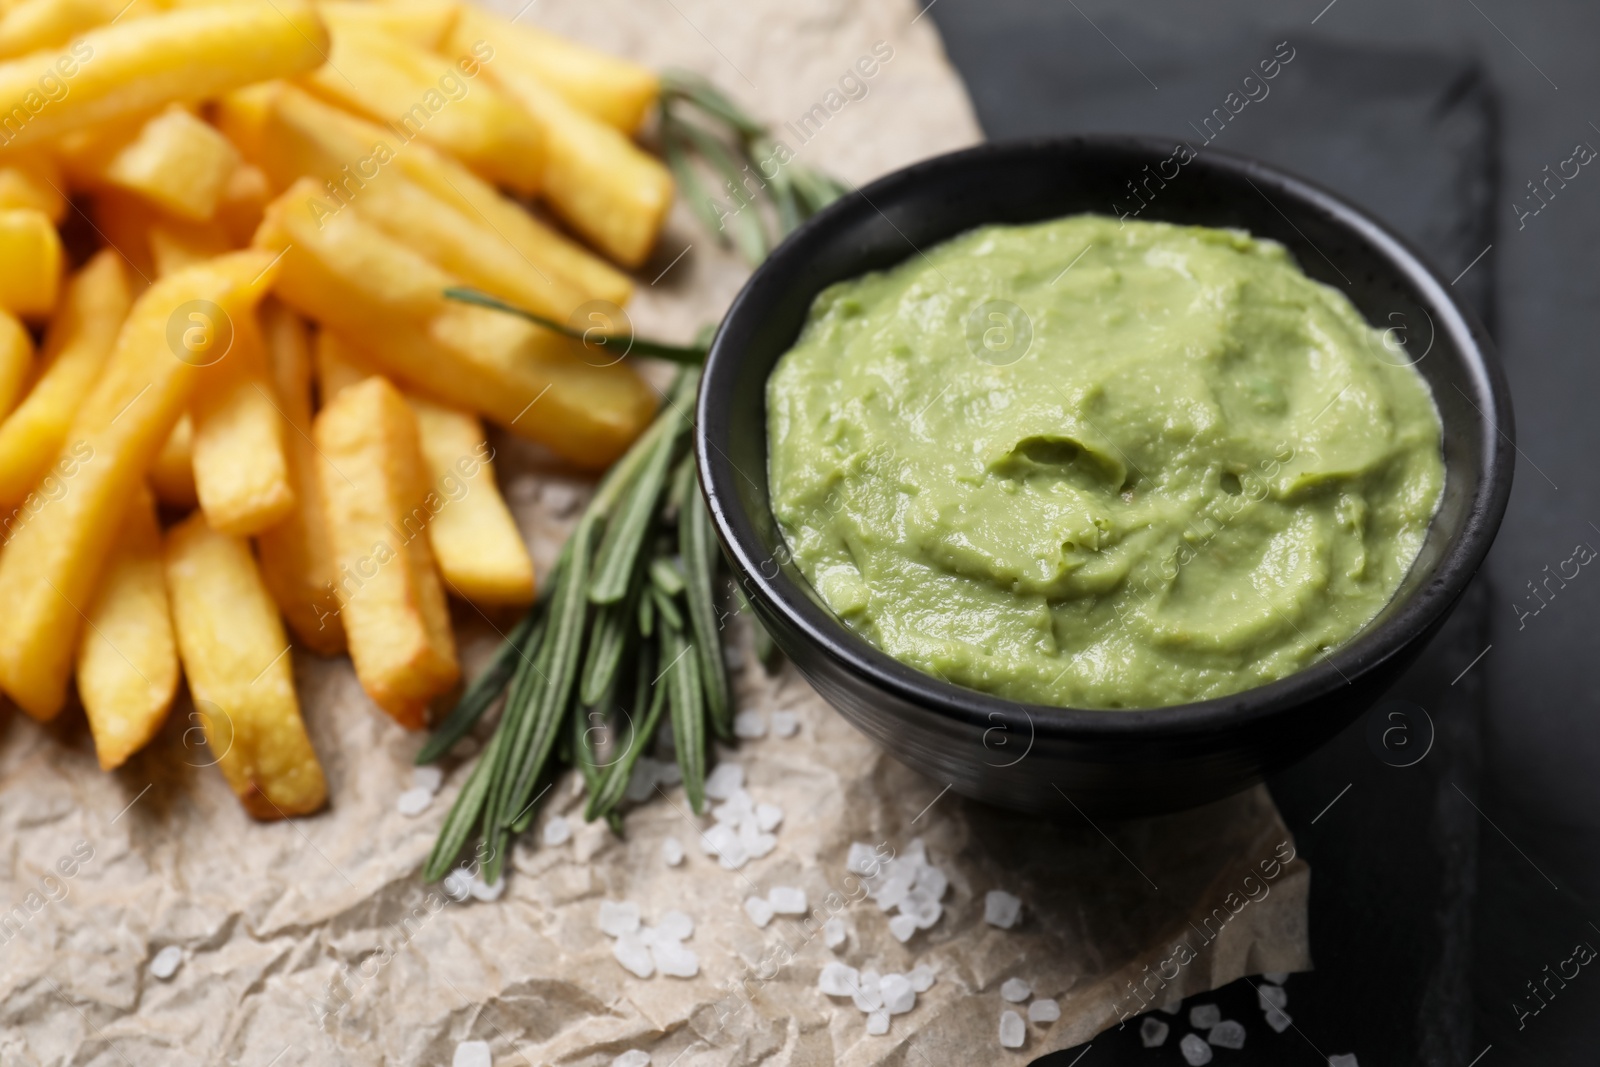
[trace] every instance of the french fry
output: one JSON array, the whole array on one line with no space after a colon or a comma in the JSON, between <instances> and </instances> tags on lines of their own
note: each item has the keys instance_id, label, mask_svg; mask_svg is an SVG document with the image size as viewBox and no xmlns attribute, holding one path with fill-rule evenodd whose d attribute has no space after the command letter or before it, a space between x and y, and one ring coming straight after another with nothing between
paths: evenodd
<instances>
[{"instance_id":1,"label":"french fry","mask_svg":"<svg viewBox=\"0 0 1600 1067\"><path fill-rule=\"evenodd\" d=\"M630 268L639 266L651 252L672 202L674 185L669 170L615 129L582 112L529 71L507 65L486 64L489 78L534 119L545 141L541 194L556 214L615 261Z\"/></svg>"},{"instance_id":2,"label":"french fry","mask_svg":"<svg viewBox=\"0 0 1600 1067\"><path fill-rule=\"evenodd\" d=\"M288 518L295 504L285 446L285 422L272 395L266 364L265 343L254 314L235 317L233 345L195 394L190 407L193 429L192 454L195 484L200 506L213 530L238 536L252 536Z\"/></svg>"},{"instance_id":3,"label":"french fry","mask_svg":"<svg viewBox=\"0 0 1600 1067\"><path fill-rule=\"evenodd\" d=\"M344 336L362 338L363 348L386 371L445 404L487 416L585 467L602 468L616 459L641 430L656 409L649 387L625 364L597 366L584 362L582 349L565 338L509 315L444 299L441 290L459 281L347 211L320 220L305 208L317 185L308 178L270 204L255 246L281 257L276 292L287 304Z\"/></svg>"},{"instance_id":4,"label":"french fry","mask_svg":"<svg viewBox=\"0 0 1600 1067\"><path fill-rule=\"evenodd\" d=\"M147 481L157 500L169 507L186 512L199 506L193 463L193 422L187 411L181 416L154 459L147 473Z\"/></svg>"},{"instance_id":5,"label":"french fry","mask_svg":"<svg viewBox=\"0 0 1600 1067\"><path fill-rule=\"evenodd\" d=\"M244 85L299 73L323 63L328 45L326 33L313 8L296 0L248 0L244 2L187 8L118 22L88 31L59 52L38 52L0 64L0 145L15 147L38 143L115 118L150 111L175 101L211 98Z\"/></svg>"},{"instance_id":6,"label":"french fry","mask_svg":"<svg viewBox=\"0 0 1600 1067\"><path fill-rule=\"evenodd\" d=\"M416 418L399 392L383 377L374 377L340 391L317 415L313 435L323 458L320 476L339 576L337 586L350 655L363 688L376 703L409 730L424 727L428 702L454 685L460 674L446 602L426 535L425 474L417 438Z\"/></svg>"},{"instance_id":7,"label":"french fry","mask_svg":"<svg viewBox=\"0 0 1600 1067\"><path fill-rule=\"evenodd\" d=\"M67 200L64 191L65 183L58 166L52 158L39 152L10 153L0 168L0 209L29 208L43 212L53 223L60 224L66 214Z\"/></svg>"},{"instance_id":8,"label":"french fry","mask_svg":"<svg viewBox=\"0 0 1600 1067\"><path fill-rule=\"evenodd\" d=\"M318 12L334 34L347 30L383 32L424 50L436 51L457 16L459 5L449 0L393 0L383 3L372 3L365 0L325 0L318 4Z\"/></svg>"},{"instance_id":9,"label":"french fry","mask_svg":"<svg viewBox=\"0 0 1600 1067\"><path fill-rule=\"evenodd\" d=\"M102 770L118 767L152 738L164 721L177 691L179 667L163 570L161 534L150 493L141 490L132 503L97 594L86 611L88 627L83 633L76 660L77 688L86 714Z\"/></svg>"},{"instance_id":10,"label":"french fry","mask_svg":"<svg viewBox=\"0 0 1600 1067\"><path fill-rule=\"evenodd\" d=\"M210 105L210 117L214 125L240 151L244 158L258 165L262 155L261 130L273 101L285 83L274 80L249 85L224 94Z\"/></svg>"},{"instance_id":11,"label":"french fry","mask_svg":"<svg viewBox=\"0 0 1600 1067\"><path fill-rule=\"evenodd\" d=\"M118 253L106 248L94 256L69 282L60 308L46 335L37 383L0 425L0 506L11 507L20 503L57 457L78 407L93 385L112 350L132 301L126 273Z\"/></svg>"},{"instance_id":12,"label":"french fry","mask_svg":"<svg viewBox=\"0 0 1600 1067\"><path fill-rule=\"evenodd\" d=\"M164 277L177 271L223 254L237 247L227 232L215 221L201 222L164 218L153 221L147 232L150 254L158 276Z\"/></svg>"},{"instance_id":13,"label":"french fry","mask_svg":"<svg viewBox=\"0 0 1600 1067\"><path fill-rule=\"evenodd\" d=\"M199 512L169 531L165 547L165 573L181 662L209 745L230 787L248 813L259 820L313 813L326 803L326 781L301 717L287 640L276 608L262 580L246 541L212 530Z\"/></svg>"},{"instance_id":14,"label":"french fry","mask_svg":"<svg viewBox=\"0 0 1600 1067\"><path fill-rule=\"evenodd\" d=\"M272 379L278 401L291 428L286 444L295 508L284 521L259 533L257 547L263 579L298 641L318 654L329 656L344 652L346 644L335 585L337 576L318 472L320 460L312 440L311 359L305 327L298 317L275 301L269 301L262 313Z\"/></svg>"},{"instance_id":15,"label":"french fry","mask_svg":"<svg viewBox=\"0 0 1600 1067\"><path fill-rule=\"evenodd\" d=\"M506 246L540 275L569 285L589 298L624 305L632 291L628 277L585 248L542 223L460 163L418 141L403 142L389 130L348 115L290 86L277 91L260 131L260 161L280 193L306 174L332 184L317 213L325 216L337 213L364 193L372 182L390 180L392 170L455 209L460 215L480 227L480 246ZM398 218L385 226L392 235L407 222ZM501 250L484 252L497 261ZM454 230L449 222L433 225Z\"/></svg>"},{"instance_id":16,"label":"french fry","mask_svg":"<svg viewBox=\"0 0 1600 1067\"><path fill-rule=\"evenodd\" d=\"M107 188L95 191L91 200L91 216L94 228L105 238L107 244L119 254L130 272L130 283L136 287L148 285L158 274L150 248L149 232L161 217L147 201L121 190Z\"/></svg>"},{"instance_id":17,"label":"french fry","mask_svg":"<svg viewBox=\"0 0 1600 1067\"><path fill-rule=\"evenodd\" d=\"M430 544L447 590L467 600L487 604L525 604L534 594L534 567L515 521L496 484L492 467L493 452L476 417L408 394L407 401L415 414L421 451L430 481L424 502L431 517L426 525ZM373 376L372 361L354 346L327 329L319 334L316 360L324 404L344 389Z\"/></svg>"},{"instance_id":18,"label":"french fry","mask_svg":"<svg viewBox=\"0 0 1600 1067\"><path fill-rule=\"evenodd\" d=\"M0 311L0 417L8 415L21 397L33 369L34 357L32 338L19 319L7 312Z\"/></svg>"},{"instance_id":19,"label":"french fry","mask_svg":"<svg viewBox=\"0 0 1600 1067\"><path fill-rule=\"evenodd\" d=\"M91 599L126 510L147 469L208 370L198 365L229 320L246 316L273 279L272 255L251 251L229 254L158 281L138 299L121 330L114 351L75 416L54 464L63 492L24 516L0 557L0 687L31 716L46 721L60 711L81 625L81 608ZM207 327L185 338L191 347L168 344L172 321L197 300L214 309Z\"/></svg>"},{"instance_id":20,"label":"french fry","mask_svg":"<svg viewBox=\"0 0 1600 1067\"><path fill-rule=\"evenodd\" d=\"M484 177L527 195L535 191L540 180L542 147L538 129L532 121L485 82L470 83L466 62L460 65L376 30L335 28L327 64L306 74L300 83L318 96L378 122L388 123L402 141L418 138L451 154Z\"/></svg>"},{"instance_id":21,"label":"french fry","mask_svg":"<svg viewBox=\"0 0 1600 1067\"><path fill-rule=\"evenodd\" d=\"M242 160L236 147L212 126L180 105L173 105L134 126L119 120L63 138L59 156L71 180L80 187L112 186L136 193L170 215L196 221L209 220L214 214L233 172Z\"/></svg>"},{"instance_id":22,"label":"french fry","mask_svg":"<svg viewBox=\"0 0 1600 1067\"><path fill-rule=\"evenodd\" d=\"M464 4L451 39L467 48L454 50L463 53L478 41L488 41L497 51L497 63L502 67L534 72L572 105L626 134L634 133L660 94L659 77L649 69L562 38L521 21L514 22L470 4Z\"/></svg>"},{"instance_id":23,"label":"french fry","mask_svg":"<svg viewBox=\"0 0 1600 1067\"><path fill-rule=\"evenodd\" d=\"M54 308L59 289L63 263L62 245L54 225L44 212L26 208L0 211L0 309L27 318L46 316Z\"/></svg>"},{"instance_id":24,"label":"french fry","mask_svg":"<svg viewBox=\"0 0 1600 1067\"><path fill-rule=\"evenodd\" d=\"M110 22L128 6L128 0L22 0L0 17L0 59L6 59L66 45L72 38L88 29Z\"/></svg>"},{"instance_id":25,"label":"french fry","mask_svg":"<svg viewBox=\"0 0 1600 1067\"><path fill-rule=\"evenodd\" d=\"M241 163L232 173L219 201L214 222L221 226L235 248L247 246L260 222L266 205L271 199L270 185L264 172L253 164Z\"/></svg>"},{"instance_id":26,"label":"french fry","mask_svg":"<svg viewBox=\"0 0 1600 1067\"><path fill-rule=\"evenodd\" d=\"M483 604L527 604L534 596L534 567L516 523L495 482L492 460L494 454L477 417L412 396L409 400L417 419L420 439L431 482L425 504L433 514L427 526L430 543L448 590L466 599Z\"/></svg>"}]
</instances>

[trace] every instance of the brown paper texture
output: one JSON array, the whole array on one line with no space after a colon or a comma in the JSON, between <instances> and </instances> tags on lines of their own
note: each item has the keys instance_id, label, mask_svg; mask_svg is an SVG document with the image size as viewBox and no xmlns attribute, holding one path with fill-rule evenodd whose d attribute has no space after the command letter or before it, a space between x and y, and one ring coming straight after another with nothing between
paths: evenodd
<instances>
[{"instance_id":1,"label":"brown paper texture","mask_svg":"<svg viewBox=\"0 0 1600 1067\"><path fill-rule=\"evenodd\" d=\"M972 804L890 761L827 707L789 668L772 679L750 665L739 676L738 708L792 711L798 734L747 741L718 755L744 765L753 798L784 809L776 850L734 872L700 849L701 828L675 787L628 812L625 839L579 821L571 778L557 782L532 830L516 844L503 897L454 903L417 873L469 764L450 760L443 790L417 818L397 812L421 738L401 731L363 696L345 659L322 660L295 650L295 671L311 736L328 776L331 806L318 816L275 824L254 824L226 788L183 697L158 740L114 774L100 773L79 711L46 728L9 709L0 718L0 1063L23 1065L442 1065L464 1039L488 1040L497 1064L604 1065L629 1048L650 1050L656 1065L968 1064L999 1055L1016 1064L1080 1042L1146 1006L1130 985L1155 973L1174 975L1162 995L1200 992L1255 972L1307 968L1305 863L1266 867L1293 845L1264 789L1198 811L1120 825L1048 824ZM520 16L656 66L675 64L704 72L769 120L801 160L855 182L980 139L965 92L945 60L931 22L902 0L805 4L543 0ZM682 340L719 315L748 270L710 240L680 205L631 309L641 334ZM940 922L901 945L844 861L853 840L902 852L917 835L950 881ZM587 486L526 446L497 434L499 476L543 571L552 561ZM637 979L622 969L595 921L602 899L638 902L648 923L677 908L694 918L698 977ZM882 1037L867 1037L862 1013L815 990L819 969L831 959L885 973L932 965L937 981ZM824 918L835 901L850 935L837 954L797 917L755 927L740 903L775 886L801 887ZM999 1049L1000 983L1017 976L1062 1005L1058 1023L1030 1026L1024 1049ZM479 667L510 620L455 606L469 674ZM983 922L984 893L1003 888L1024 900L1020 923L1006 931ZM538 843L549 818L570 816L575 836L556 847ZM169 946L182 953L176 973L162 980L150 965ZM669 835L685 846L682 866L667 867L659 849ZM880 59L872 77L840 82L867 55ZM803 141L783 125L810 114ZM1179 942L1198 955L1177 965Z\"/></svg>"}]
</instances>

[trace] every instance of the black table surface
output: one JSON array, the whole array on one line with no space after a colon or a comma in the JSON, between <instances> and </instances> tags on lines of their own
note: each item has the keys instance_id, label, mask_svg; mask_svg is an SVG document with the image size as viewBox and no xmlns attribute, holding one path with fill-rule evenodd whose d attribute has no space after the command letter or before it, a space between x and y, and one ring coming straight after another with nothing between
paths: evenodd
<instances>
[{"instance_id":1,"label":"black table surface","mask_svg":"<svg viewBox=\"0 0 1600 1067\"><path fill-rule=\"evenodd\" d=\"M1591 413L1600 367L1592 355L1600 304L1592 297L1600 223L1600 177L1581 172L1543 205L1529 193L1583 142L1600 147L1600 5L1572 0L1297 0L1270 4L1245 0L936 0L930 11L992 137L1089 130L1177 134L1184 116L1199 122L1247 71L1232 69L1262 44L1288 40L1340 74L1353 109L1370 106L1381 88L1439 77L1455 63L1466 73L1439 98L1438 111L1381 115L1361 137L1313 109L1271 142L1216 145L1298 165L1351 195L1370 189L1368 206L1424 247L1491 324L1513 387L1520 458L1510 512L1472 598L1387 709L1428 708L1436 748L1417 767L1397 768L1378 760L1363 722L1270 786L1313 866L1312 945L1318 969L1287 984L1295 1027L1278 1036L1264 1027L1253 990L1238 984L1211 998L1250 1029L1246 1050L1217 1050L1216 1063L1324 1063L1329 1054L1355 1052L1361 1064L1600 1064L1600 968L1569 969L1578 943L1600 944L1600 690L1594 668L1600 585L1579 575L1541 607L1529 591L1582 541L1600 546L1600 480L1593 471L1600 423ZM1048 1065L1181 1062L1175 1040L1188 1026L1162 1015L1174 1030L1162 1048L1144 1050L1131 1028L1046 1060ZM1466 188L1430 188L1438 168L1407 172L1425 153L1393 138L1410 121L1430 151L1455 151ZM1460 96L1482 93L1480 122L1444 117L1472 113ZM1479 219L1480 232L1446 232L1463 219ZM1258 109L1296 103L1289 94ZM1216 91L1195 97L1211 75Z\"/></svg>"}]
</instances>

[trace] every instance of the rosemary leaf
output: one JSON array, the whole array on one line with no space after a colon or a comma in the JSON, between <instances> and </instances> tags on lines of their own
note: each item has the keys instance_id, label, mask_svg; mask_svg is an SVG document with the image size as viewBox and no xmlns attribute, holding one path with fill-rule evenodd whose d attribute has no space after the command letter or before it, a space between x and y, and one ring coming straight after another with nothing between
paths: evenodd
<instances>
[{"instance_id":1,"label":"rosemary leaf","mask_svg":"<svg viewBox=\"0 0 1600 1067\"><path fill-rule=\"evenodd\" d=\"M662 679L668 687L668 699L671 709L675 746L686 795L694 814L701 814L704 809L704 789L706 769L706 747L704 706L698 678L698 660L680 630L668 626L664 632L665 637L663 653L669 664Z\"/></svg>"},{"instance_id":2,"label":"rosemary leaf","mask_svg":"<svg viewBox=\"0 0 1600 1067\"><path fill-rule=\"evenodd\" d=\"M682 593L685 587L684 575L677 564L673 560L666 558L657 558L650 564L650 578L655 587L669 597L674 597Z\"/></svg>"},{"instance_id":3,"label":"rosemary leaf","mask_svg":"<svg viewBox=\"0 0 1600 1067\"><path fill-rule=\"evenodd\" d=\"M662 94L681 96L702 109L725 122L739 132L748 136L760 136L766 132L764 125L748 115L711 83L693 72L675 68L662 72Z\"/></svg>"},{"instance_id":4,"label":"rosemary leaf","mask_svg":"<svg viewBox=\"0 0 1600 1067\"><path fill-rule=\"evenodd\" d=\"M424 880L429 883L438 881L448 873L462 849L480 814L489 788L495 752L503 745L503 733L497 731L482 757L469 775L448 814L423 869Z\"/></svg>"},{"instance_id":5,"label":"rosemary leaf","mask_svg":"<svg viewBox=\"0 0 1600 1067\"><path fill-rule=\"evenodd\" d=\"M635 765L655 735L667 698L666 687L658 684L645 688L648 693L648 710L644 713L642 721L635 725L625 751L606 768L604 776L598 787L591 790L585 813L586 820L611 815L624 796ZM648 684L649 657L641 657L639 677ZM634 706L636 711L645 701L637 699Z\"/></svg>"},{"instance_id":6,"label":"rosemary leaf","mask_svg":"<svg viewBox=\"0 0 1600 1067\"><path fill-rule=\"evenodd\" d=\"M705 346L695 345L685 346L653 341L628 335L612 335L599 342L594 341L588 331L582 331L501 300L489 294L467 286L452 286L445 289L443 295L448 299L490 308L512 314L588 346L609 348L614 340L623 354L643 356L692 365L703 363L708 350Z\"/></svg>"},{"instance_id":7,"label":"rosemary leaf","mask_svg":"<svg viewBox=\"0 0 1600 1067\"><path fill-rule=\"evenodd\" d=\"M692 636L699 662L701 681L708 713L717 736L725 740L732 738L729 685L717 620L714 586L714 577L718 553L707 507L697 490L685 493L685 502L679 517L679 551L685 578L686 600ZM692 456L686 458L678 473L678 479L689 485L697 485L693 460Z\"/></svg>"},{"instance_id":8,"label":"rosemary leaf","mask_svg":"<svg viewBox=\"0 0 1600 1067\"><path fill-rule=\"evenodd\" d=\"M661 616L661 621L664 627L681 631L685 628L683 616L671 597L656 587L652 587L651 594L655 600L657 613Z\"/></svg>"},{"instance_id":9,"label":"rosemary leaf","mask_svg":"<svg viewBox=\"0 0 1600 1067\"><path fill-rule=\"evenodd\" d=\"M654 627L654 601L652 596L641 596L638 607L639 617L639 632L643 637L648 638L652 636Z\"/></svg>"}]
</instances>

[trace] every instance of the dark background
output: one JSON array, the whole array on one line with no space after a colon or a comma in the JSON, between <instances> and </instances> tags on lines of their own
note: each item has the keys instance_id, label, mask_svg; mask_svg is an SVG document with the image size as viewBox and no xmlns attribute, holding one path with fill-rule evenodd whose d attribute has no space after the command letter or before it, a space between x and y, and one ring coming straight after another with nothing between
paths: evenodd
<instances>
[{"instance_id":1,"label":"dark background","mask_svg":"<svg viewBox=\"0 0 1600 1067\"><path fill-rule=\"evenodd\" d=\"M1207 999L1248 1028L1244 1051L1216 1050L1215 1064L1321 1064L1333 1053L1356 1053L1362 1064L1600 1064L1600 966L1585 967L1534 1015L1526 982L1543 979L1583 941L1600 948L1600 579L1582 573L1536 616L1518 619L1529 589L1582 541L1600 546L1600 419L1595 416L1600 167L1586 167L1535 216L1517 219L1528 189L1583 141L1600 148L1600 4L1578 0L1259 0L936 0L929 10L992 138L1093 131L1167 134L1202 145L1192 130L1282 40L1297 56L1266 99L1246 107L1210 147L1252 155L1307 175L1365 206L1416 243L1455 287L1491 327L1512 385L1520 456L1510 509L1479 585L1396 696L1426 710L1434 745L1414 767L1368 742L1364 720L1308 762L1269 783L1313 869L1311 916L1315 971L1287 981L1293 1027L1280 1036L1265 1027L1253 990L1241 983ZM1043 1061L1051 1066L1178 1062L1182 1020L1160 1015L1173 1029L1163 1047L1143 1049L1132 1026Z\"/></svg>"}]
</instances>

